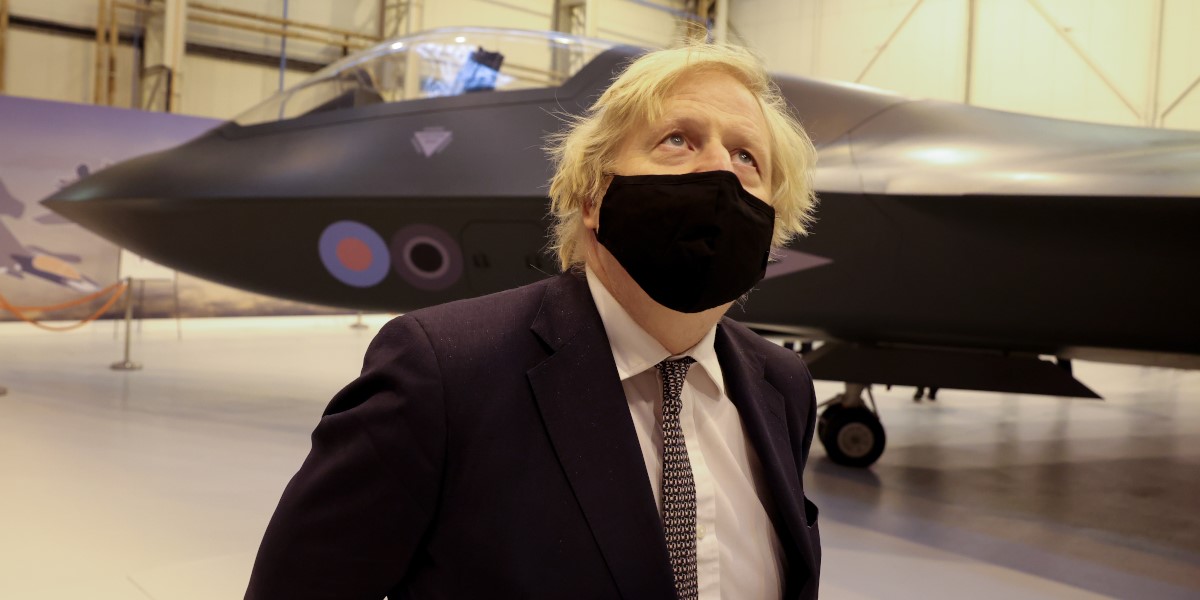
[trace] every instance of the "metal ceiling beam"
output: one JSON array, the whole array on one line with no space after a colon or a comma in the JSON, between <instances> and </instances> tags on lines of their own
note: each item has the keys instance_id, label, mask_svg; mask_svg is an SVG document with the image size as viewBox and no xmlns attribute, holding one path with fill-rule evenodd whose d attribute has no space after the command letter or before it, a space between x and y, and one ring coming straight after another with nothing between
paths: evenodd
<instances>
[{"instance_id":1,"label":"metal ceiling beam","mask_svg":"<svg viewBox=\"0 0 1200 600\"><path fill-rule=\"evenodd\" d=\"M975 34L977 26L977 0L965 0L967 12L965 52L964 89L964 104L970 104L972 100L973 86L973 73L975 50Z\"/></svg>"},{"instance_id":2,"label":"metal ceiling beam","mask_svg":"<svg viewBox=\"0 0 1200 600\"><path fill-rule=\"evenodd\" d=\"M0 0L0 94L5 93L5 87L6 75L5 66L6 62L7 36L9 21L9 0ZM3 395L3 388L0 386L0 395Z\"/></svg>"},{"instance_id":3,"label":"metal ceiling beam","mask_svg":"<svg viewBox=\"0 0 1200 600\"><path fill-rule=\"evenodd\" d=\"M163 64L167 69L166 77L168 81L165 112L175 112L179 107L182 96L181 86L183 61L186 48L186 26L188 7L188 0L165 0L164 21Z\"/></svg>"},{"instance_id":4,"label":"metal ceiling beam","mask_svg":"<svg viewBox=\"0 0 1200 600\"><path fill-rule=\"evenodd\" d=\"M1161 127L1160 117L1158 112L1161 77L1165 4L1166 0L1156 0L1154 7L1152 41L1153 48L1150 69L1150 79L1147 90L1146 113L1144 124L1149 127Z\"/></svg>"},{"instance_id":5,"label":"metal ceiling beam","mask_svg":"<svg viewBox=\"0 0 1200 600\"><path fill-rule=\"evenodd\" d=\"M1200 87L1200 76L1198 76L1160 115L1160 121L1165 122L1166 117L1184 100L1198 87Z\"/></svg>"},{"instance_id":6,"label":"metal ceiling beam","mask_svg":"<svg viewBox=\"0 0 1200 600\"><path fill-rule=\"evenodd\" d=\"M855 80L856 83L861 83L869 71L898 35L905 27L915 13L920 7L925 0L917 0L907 13L870 60L859 75Z\"/></svg>"},{"instance_id":7,"label":"metal ceiling beam","mask_svg":"<svg viewBox=\"0 0 1200 600\"><path fill-rule=\"evenodd\" d=\"M718 43L724 43L728 41L728 27L729 21L728 16L729 0L716 0L715 9L715 15L713 18L713 40Z\"/></svg>"},{"instance_id":8,"label":"metal ceiling beam","mask_svg":"<svg viewBox=\"0 0 1200 600\"><path fill-rule=\"evenodd\" d=\"M1065 28L1056 21L1043 6L1039 0L1027 0L1028 4L1034 8L1059 36L1085 63L1139 120L1143 118L1141 113L1099 66L1074 39L1067 34Z\"/></svg>"}]
</instances>

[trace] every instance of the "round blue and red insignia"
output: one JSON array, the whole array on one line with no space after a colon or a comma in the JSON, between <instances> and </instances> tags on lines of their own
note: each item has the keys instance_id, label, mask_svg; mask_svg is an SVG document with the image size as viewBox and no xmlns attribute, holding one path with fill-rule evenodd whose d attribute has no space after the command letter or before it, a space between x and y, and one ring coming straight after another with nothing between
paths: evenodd
<instances>
[{"instance_id":1,"label":"round blue and red insignia","mask_svg":"<svg viewBox=\"0 0 1200 600\"><path fill-rule=\"evenodd\" d=\"M331 275L347 285L363 288L374 286L385 278L390 268L390 257L388 247L382 237L369 227L359 222L344 220L329 225L322 233L319 240L319 252L322 262Z\"/></svg>"},{"instance_id":2,"label":"round blue and red insignia","mask_svg":"<svg viewBox=\"0 0 1200 600\"><path fill-rule=\"evenodd\" d=\"M463 272L463 263L462 252L454 238L438 227L425 224L413 224L403 228L394 235L391 241L391 249L393 269L405 281L417 289L428 291L436 291L444 289L458 282Z\"/></svg>"}]
</instances>

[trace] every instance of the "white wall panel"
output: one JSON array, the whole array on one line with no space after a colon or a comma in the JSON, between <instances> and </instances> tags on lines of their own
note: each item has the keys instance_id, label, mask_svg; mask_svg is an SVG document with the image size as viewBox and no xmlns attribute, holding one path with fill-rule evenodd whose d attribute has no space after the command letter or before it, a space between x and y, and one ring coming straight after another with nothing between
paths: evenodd
<instances>
[{"instance_id":1,"label":"white wall panel","mask_svg":"<svg viewBox=\"0 0 1200 600\"><path fill-rule=\"evenodd\" d=\"M1162 127L1174 129L1185 129L1200 130L1200 97L1200 93L1193 91L1193 93L1173 109L1171 113L1163 120Z\"/></svg>"},{"instance_id":2,"label":"white wall panel","mask_svg":"<svg viewBox=\"0 0 1200 600\"><path fill-rule=\"evenodd\" d=\"M763 53L769 68L782 72L863 83L915 96L955 100L963 99L965 75L966 3L961 0L839 0L780 3L767 0L733 2L731 19L743 42Z\"/></svg>"},{"instance_id":3,"label":"white wall panel","mask_svg":"<svg viewBox=\"0 0 1200 600\"><path fill-rule=\"evenodd\" d=\"M596 13L593 17L596 21L597 37L643 46L656 47L669 45L677 36L677 20L674 14L665 10L626 0L600 0L594 4ZM679 3L666 0L657 0L656 4L671 8L678 7Z\"/></svg>"},{"instance_id":4,"label":"white wall panel","mask_svg":"<svg viewBox=\"0 0 1200 600\"><path fill-rule=\"evenodd\" d=\"M1146 110L1145 101L1151 55L1151 2L1144 0L1110 0L1101 4L1085 0L1039 0L1046 11L1063 30L1065 37L1031 3L1006 0L980 0L979 5L979 25L976 38L976 75L972 98L974 104L1047 116L1132 125L1140 125ZM1074 49L1067 39L1073 40L1079 51Z\"/></svg>"},{"instance_id":5,"label":"white wall panel","mask_svg":"<svg viewBox=\"0 0 1200 600\"><path fill-rule=\"evenodd\" d=\"M288 19L342 29L371 33L377 33L379 0L286 0ZM282 18L284 13L285 0L189 0L212 6L231 9Z\"/></svg>"},{"instance_id":6,"label":"white wall panel","mask_svg":"<svg viewBox=\"0 0 1200 600\"><path fill-rule=\"evenodd\" d=\"M760 53L768 68L775 71L816 76L820 40L818 23L820 4L816 2L778 2L774 0L735 0L730 3L730 25L733 41L749 47Z\"/></svg>"},{"instance_id":7,"label":"white wall panel","mask_svg":"<svg viewBox=\"0 0 1200 600\"><path fill-rule=\"evenodd\" d=\"M99 0L9 0L10 14L84 27L94 27L97 21Z\"/></svg>"},{"instance_id":8,"label":"white wall panel","mask_svg":"<svg viewBox=\"0 0 1200 600\"><path fill-rule=\"evenodd\" d=\"M436 2L426 0L423 23L425 29L459 26L480 26L543 30L550 29L553 19L554 0L440 0ZM624 0L598 0L594 5L595 14L589 17L595 22L599 37L636 44L662 46L674 40L676 20L672 13L641 3ZM660 0L656 3L668 7L677 7L679 3L668 0Z\"/></svg>"},{"instance_id":9,"label":"white wall panel","mask_svg":"<svg viewBox=\"0 0 1200 600\"><path fill-rule=\"evenodd\" d=\"M1195 0L1167 0L1164 6L1163 21L1162 58L1157 112L1164 127L1186 129L1200 129L1200 85L1192 86L1200 80L1200 3Z\"/></svg>"},{"instance_id":10,"label":"white wall panel","mask_svg":"<svg viewBox=\"0 0 1200 600\"><path fill-rule=\"evenodd\" d=\"M188 55L184 61L184 75L182 104L178 112L192 115L226 119L230 119L243 112L276 92L279 84L279 73L278 69L193 55ZM289 71L285 78L285 87L301 81L308 74Z\"/></svg>"},{"instance_id":11,"label":"white wall panel","mask_svg":"<svg viewBox=\"0 0 1200 600\"><path fill-rule=\"evenodd\" d=\"M10 95L71 102L91 103L93 97L95 58L95 41L60 36L14 28L8 31L6 59L6 90ZM130 106L133 54L131 47L121 47L117 54L117 76L115 84L115 101L118 106Z\"/></svg>"},{"instance_id":12,"label":"white wall panel","mask_svg":"<svg viewBox=\"0 0 1200 600\"><path fill-rule=\"evenodd\" d=\"M503 1L481 0L425 0L423 21L424 29L459 26L486 26L525 29L550 29L553 0L507 0Z\"/></svg>"},{"instance_id":13,"label":"white wall panel","mask_svg":"<svg viewBox=\"0 0 1200 600\"><path fill-rule=\"evenodd\" d=\"M966 5L959 0L926 0L919 3L887 1L889 10L879 12L882 23L876 25L876 31L869 39L880 40L855 54L853 40L860 39L857 18L852 14L830 16L822 24L823 41L822 56L832 59L840 54L854 55L854 62L845 66L857 82L916 96L952 100L962 100L965 82L965 62L962 51L966 43ZM833 31L828 31L835 22L838 27Z\"/></svg>"},{"instance_id":14,"label":"white wall panel","mask_svg":"<svg viewBox=\"0 0 1200 600\"><path fill-rule=\"evenodd\" d=\"M287 19L372 35L378 35L378 20L379 0L287 0ZM188 25L189 41L222 47L228 47L255 52L277 54L280 50L280 37L194 21ZM284 0L201 0L203 4L280 18L284 16ZM287 55L304 60L326 62L336 59L340 53L339 49L317 42L288 38ZM255 24L260 27L278 28L279 25L246 20L242 18L205 12L191 11L194 13L240 23ZM305 29L300 29L308 35L320 35Z\"/></svg>"},{"instance_id":15,"label":"white wall panel","mask_svg":"<svg viewBox=\"0 0 1200 600\"><path fill-rule=\"evenodd\" d=\"M340 29L373 34L378 34L379 0L289 0L288 10L290 18L306 22L320 24ZM269 0L261 10L265 12L272 11L276 14L282 14L283 0ZM232 6L247 4L244 0L220 0Z\"/></svg>"},{"instance_id":16,"label":"white wall panel","mask_svg":"<svg viewBox=\"0 0 1200 600\"><path fill-rule=\"evenodd\" d=\"M1173 128L1200 129L1200 89L1193 90L1165 119L1157 117L1200 76L1200 5L1196 0L1164 0L1161 61L1157 59L1158 47L1156 8L1160 0L975 0L976 13L971 70L970 103L999 109L1064 118L1131 125L1161 124ZM967 97L968 9L972 0L925 0L889 43L889 38L918 0L731 0L731 22L742 40L763 54L770 69L790 73L864 83L911 95L961 101ZM1154 86L1156 60L1159 71L1158 88ZM876 61L864 75L864 67L878 54Z\"/></svg>"}]
</instances>

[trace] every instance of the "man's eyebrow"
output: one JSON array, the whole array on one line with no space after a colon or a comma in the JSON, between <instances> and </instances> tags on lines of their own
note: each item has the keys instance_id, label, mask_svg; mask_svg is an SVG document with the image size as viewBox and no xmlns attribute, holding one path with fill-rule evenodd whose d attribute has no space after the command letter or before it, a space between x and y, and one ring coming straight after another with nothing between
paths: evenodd
<instances>
[{"instance_id":1,"label":"man's eyebrow","mask_svg":"<svg viewBox=\"0 0 1200 600\"><path fill-rule=\"evenodd\" d=\"M683 129L694 129L701 128L703 125L700 120L687 116L668 116L661 120L660 125L652 129L656 130Z\"/></svg>"},{"instance_id":2,"label":"man's eyebrow","mask_svg":"<svg viewBox=\"0 0 1200 600\"><path fill-rule=\"evenodd\" d=\"M766 138L766 132L754 127L735 125L732 130L740 144L750 151L756 158L765 159L769 147L769 143Z\"/></svg>"},{"instance_id":3,"label":"man's eyebrow","mask_svg":"<svg viewBox=\"0 0 1200 600\"><path fill-rule=\"evenodd\" d=\"M739 145L743 146L758 158L764 158L769 145L765 139L765 131L758 131L758 128L742 124L734 124L731 130ZM705 121L686 115L677 115L673 116L667 116L660 120L659 124L648 129L655 135L678 129L686 131L690 131L706 127Z\"/></svg>"}]
</instances>

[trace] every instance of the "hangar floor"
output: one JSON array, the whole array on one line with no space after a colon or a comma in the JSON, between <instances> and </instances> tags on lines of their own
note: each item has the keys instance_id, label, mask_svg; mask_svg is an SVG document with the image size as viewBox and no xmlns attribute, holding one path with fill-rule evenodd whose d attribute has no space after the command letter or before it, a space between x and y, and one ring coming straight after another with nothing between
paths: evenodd
<instances>
[{"instance_id":1,"label":"hangar floor","mask_svg":"<svg viewBox=\"0 0 1200 600\"><path fill-rule=\"evenodd\" d=\"M141 372L121 373L107 369L122 351L112 323L95 324L73 333L46 334L23 324L0 324L0 384L10 391L0 398L0 598L181 600L241 597L263 529L288 478L308 451L308 435L329 397L357 372L363 350L385 317L368 317L369 330L350 329L350 317L185 320L179 342L174 321L148 321L134 343L134 357L147 365ZM1200 372L1078 363L1077 376L1108 399L1101 402L942 390L937 402L913 405L910 388L875 389L889 437L889 450L870 471L846 470L830 463L817 443L805 484L820 507L824 545L823 598L1198 598L1200 589ZM831 397L839 386L818 381L818 396Z\"/></svg>"}]
</instances>

